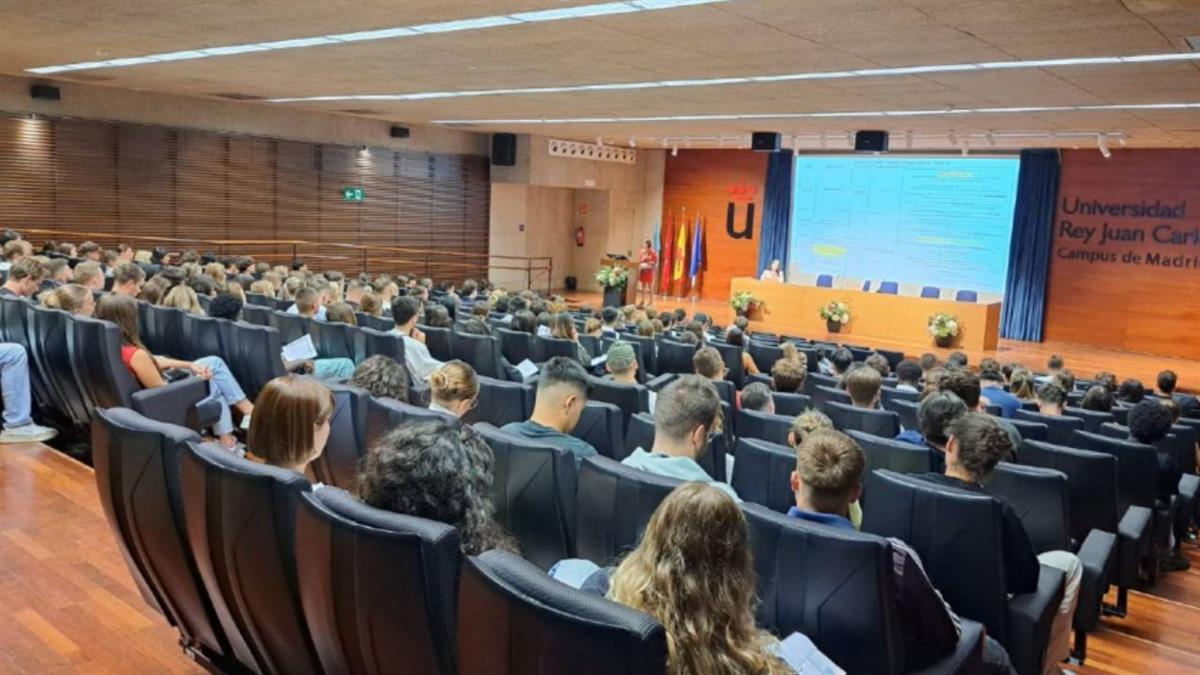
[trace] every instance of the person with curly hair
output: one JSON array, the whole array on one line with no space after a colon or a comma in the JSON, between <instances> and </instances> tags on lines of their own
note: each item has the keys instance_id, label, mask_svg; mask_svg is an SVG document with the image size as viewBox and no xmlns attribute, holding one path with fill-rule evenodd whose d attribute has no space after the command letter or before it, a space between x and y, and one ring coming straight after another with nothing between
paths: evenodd
<instances>
[{"instance_id":1,"label":"person with curly hair","mask_svg":"<svg viewBox=\"0 0 1200 675\"><path fill-rule=\"evenodd\" d=\"M409 376L406 368L390 356L382 355L375 355L366 359L356 367L347 384L364 389L376 398L390 398L404 403L408 403Z\"/></svg>"},{"instance_id":2,"label":"person with curly hair","mask_svg":"<svg viewBox=\"0 0 1200 675\"><path fill-rule=\"evenodd\" d=\"M398 513L438 521L454 526L458 531L463 555L477 555L487 550L500 549L518 552L516 543L497 522L491 494L493 455L485 440L469 426L446 420L430 420L400 426L383 437L366 455L357 483L358 498L366 505Z\"/></svg>"}]
</instances>

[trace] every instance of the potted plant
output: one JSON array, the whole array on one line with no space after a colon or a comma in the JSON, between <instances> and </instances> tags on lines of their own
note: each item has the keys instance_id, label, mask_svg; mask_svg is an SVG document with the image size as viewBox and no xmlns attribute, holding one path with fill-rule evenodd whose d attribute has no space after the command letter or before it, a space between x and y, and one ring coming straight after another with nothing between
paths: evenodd
<instances>
[{"instance_id":1,"label":"potted plant","mask_svg":"<svg viewBox=\"0 0 1200 675\"><path fill-rule=\"evenodd\" d=\"M850 314L848 304L842 301L834 300L819 309L819 316L826 321L827 328L828 332L835 333L840 332L842 326L850 321Z\"/></svg>"},{"instance_id":2,"label":"potted plant","mask_svg":"<svg viewBox=\"0 0 1200 675\"><path fill-rule=\"evenodd\" d=\"M928 330L933 337L936 345L941 348L948 348L952 346L960 333L961 327L957 316L944 312L938 312L928 318Z\"/></svg>"},{"instance_id":3,"label":"potted plant","mask_svg":"<svg viewBox=\"0 0 1200 675\"><path fill-rule=\"evenodd\" d=\"M761 301L748 291L739 291L734 293L730 300L730 305L738 316L746 316L757 309L761 305Z\"/></svg>"},{"instance_id":4,"label":"potted plant","mask_svg":"<svg viewBox=\"0 0 1200 675\"><path fill-rule=\"evenodd\" d=\"M626 303L626 292L628 284L628 271L622 266L602 266L595 275L595 279L601 286L603 290L603 307L623 307Z\"/></svg>"}]
</instances>

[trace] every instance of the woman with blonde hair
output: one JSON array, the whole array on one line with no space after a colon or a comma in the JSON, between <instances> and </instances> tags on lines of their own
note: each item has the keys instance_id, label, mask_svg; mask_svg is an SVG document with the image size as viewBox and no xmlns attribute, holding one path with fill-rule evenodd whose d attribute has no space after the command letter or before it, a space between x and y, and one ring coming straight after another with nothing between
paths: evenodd
<instances>
[{"instance_id":1,"label":"woman with blonde hair","mask_svg":"<svg viewBox=\"0 0 1200 675\"><path fill-rule=\"evenodd\" d=\"M359 304L358 311L371 316L380 317L383 313L383 306L379 297L373 293L367 292L362 295Z\"/></svg>"},{"instance_id":2,"label":"woman with blonde hair","mask_svg":"<svg viewBox=\"0 0 1200 675\"><path fill-rule=\"evenodd\" d=\"M1016 370L1011 374L1010 393L1022 401L1036 401L1036 382L1032 373L1028 370Z\"/></svg>"},{"instance_id":3,"label":"woman with blonde hair","mask_svg":"<svg viewBox=\"0 0 1200 675\"><path fill-rule=\"evenodd\" d=\"M476 406L479 392L479 382L473 367L462 361L456 359L447 362L430 374L431 395L430 410L441 412L459 419Z\"/></svg>"},{"instance_id":4,"label":"woman with blonde hair","mask_svg":"<svg viewBox=\"0 0 1200 675\"><path fill-rule=\"evenodd\" d=\"M793 672L788 665L774 655L775 639L755 625L756 582L745 516L731 497L710 485L692 482L676 488L654 511L639 545L621 563L612 575L608 598L654 617L665 628L668 650L668 675L773 675Z\"/></svg>"},{"instance_id":5,"label":"woman with blonde hair","mask_svg":"<svg viewBox=\"0 0 1200 675\"><path fill-rule=\"evenodd\" d=\"M217 287L219 292L225 290L227 279L225 268L221 263L217 262L207 264L203 269L204 274L211 278Z\"/></svg>"},{"instance_id":6,"label":"woman with blonde hair","mask_svg":"<svg viewBox=\"0 0 1200 675\"><path fill-rule=\"evenodd\" d=\"M92 317L95 309L95 301L92 292L83 286L76 284L67 284L42 293L39 297L41 303L44 307L61 310L73 314L88 317Z\"/></svg>"},{"instance_id":7,"label":"woman with blonde hair","mask_svg":"<svg viewBox=\"0 0 1200 675\"><path fill-rule=\"evenodd\" d=\"M162 299L160 305L163 307L180 309L190 314L199 315L204 315L205 313L199 302L196 292L190 287L186 285L180 284L170 289Z\"/></svg>"}]
</instances>

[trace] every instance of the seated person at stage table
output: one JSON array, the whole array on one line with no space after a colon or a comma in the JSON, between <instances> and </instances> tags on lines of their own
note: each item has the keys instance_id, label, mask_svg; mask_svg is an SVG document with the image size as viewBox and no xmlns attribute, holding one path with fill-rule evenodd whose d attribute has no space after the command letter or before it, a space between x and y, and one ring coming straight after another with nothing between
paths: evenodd
<instances>
[{"instance_id":1,"label":"seated person at stage table","mask_svg":"<svg viewBox=\"0 0 1200 675\"><path fill-rule=\"evenodd\" d=\"M420 302L416 298L408 296L398 296L392 303L392 314L395 325L393 331L403 336L405 359L411 376L417 381L422 382L428 380L430 374L442 365L442 362L432 357L425 343L425 336L416 326L421 310Z\"/></svg>"},{"instance_id":2,"label":"seated person at stage table","mask_svg":"<svg viewBox=\"0 0 1200 675\"><path fill-rule=\"evenodd\" d=\"M770 262L769 267L765 268L760 276L760 281L765 281L784 282L784 276L780 259L775 259Z\"/></svg>"},{"instance_id":3,"label":"seated person at stage table","mask_svg":"<svg viewBox=\"0 0 1200 675\"><path fill-rule=\"evenodd\" d=\"M638 363L634 349L629 343L619 340L612 343L607 352L605 367L613 383L636 385L637 381Z\"/></svg>"},{"instance_id":4,"label":"seated person at stage table","mask_svg":"<svg viewBox=\"0 0 1200 675\"><path fill-rule=\"evenodd\" d=\"M1156 395L1162 398L1175 400L1180 406L1182 416L1191 418L1200 417L1200 401L1194 396L1187 394L1179 394L1175 392L1177 385L1177 374L1171 370L1164 370L1157 375L1157 387L1158 391Z\"/></svg>"},{"instance_id":5,"label":"seated person at stage table","mask_svg":"<svg viewBox=\"0 0 1200 675\"><path fill-rule=\"evenodd\" d=\"M991 495L1000 502L1003 521L1002 542L1007 592L1014 594L1034 592L1037 588L1041 564L1064 571L1064 596L1052 624L1044 661L1046 673L1059 673L1059 663L1068 657L1070 649L1071 622L1075 610L1082 573L1082 566L1077 556L1067 551L1048 551L1039 555L1035 553L1032 542L1017 513L1008 501L995 495ZM996 418L979 412L970 412L952 421L947 430L944 473L919 474L918 478L942 485L981 494L990 494L982 484L999 463L1015 451L1011 440Z\"/></svg>"},{"instance_id":6,"label":"seated person at stage table","mask_svg":"<svg viewBox=\"0 0 1200 675\"><path fill-rule=\"evenodd\" d=\"M57 436L57 431L34 423L32 417L31 388L28 355L24 347L13 343L0 343L0 391L3 395L3 430L0 434L0 444L7 444L41 442L51 440ZM24 264L24 259L16 264Z\"/></svg>"},{"instance_id":7,"label":"seated person at stage table","mask_svg":"<svg viewBox=\"0 0 1200 675\"><path fill-rule=\"evenodd\" d=\"M314 378L296 375L287 375L272 379L262 389L255 402L256 415L252 417L247 438L248 449L256 457L271 465L304 475L309 464L322 454L330 434L330 422L334 409L333 395L326 386Z\"/></svg>"},{"instance_id":8,"label":"seated person at stage table","mask_svg":"<svg viewBox=\"0 0 1200 675\"><path fill-rule=\"evenodd\" d=\"M921 367L917 362L910 359L905 359L897 364L895 371L897 381L896 390L918 393L921 391L920 381L923 375Z\"/></svg>"},{"instance_id":9,"label":"seated person at stage table","mask_svg":"<svg viewBox=\"0 0 1200 675\"><path fill-rule=\"evenodd\" d=\"M576 360L558 355L542 364L538 381L534 410L529 420L522 422L513 422L502 427L502 431L528 438L536 443L552 445L570 451L575 457L577 467L584 457L598 454L594 447L585 441L569 434L578 423L588 399L589 384L587 372Z\"/></svg>"},{"instance_id":10,"label":"seated person at stage table","mask_svg":"<svg viewBox=\"0 0 1200 675\"><path fill-rule=\"evenodd\" d=\"M873 368L864 366L851 371L845 378L846 390L850 397L853 407L868 409L878 409L881 393L882 379L878 371Z\"/></svg>"},{"instance_id":11,"label":"seated person at stage table","mask_svg":"<svg viewBox=\"0 0 1200 675\"><path fill-rule=\"evenodd\" d=\"M471 426L448 420L430 420L407 423L389 432L365 456L357 481L358 498L369 506L402 514L438 521L456 527L460 549L464 555L477 555L493 548L518 553L517 543L496 520L491 493L493 454L484 439Z\"/></svg>"},{"instance_id":12,"label":"seated person at stage table","mask_svg":"<svg viewBox=\"0 0 1200 675\"><path fill-rule=\"evenodd\" d=\"M861 495L865 460L864 453L851 437L832 429L818 429L808 434L796 448L796 467L790 476L796 504L789 509L787 516L835 529L855 530L849 517L851 507ZM960 621L925 574L918 554L900 539L888 538L892 553L900 623L904 628L906 672L932 663L954 652L961 633ZM1009 660L1003 647L993 641L986 649L988 660L1006 664Z\"/></svg>"},{"instance_id":13,"label":"seated person at stage table","mask_svg":"<svg viewBox=\"0 0 1200 675\"><path fill-rule=\"evenodd\" d=\"M639 447L623 460L621 464L645 471L681 480L709 483L737 499L737 494L730 485L715 480L695 461L707 451L710 434L721 429L721 404L719 395L711 382L697 375L685 375L675 380L658 394L654 414L655 427L654 446L648 451Z\"/></svg>"},{"instance_id":14,"label":"seated person at stage table","mask_svg":"<svg viewBox=\"0 0 1200 675\"><path fill-rule=\"evenodd\" d=\"M987 404L999 406L1003 417L1010 418L1022 407L1021 399L1004 390L1004 382L1002 373L998 370L988 369L981 369L979 377L981 388L981 396L986 399Z\"/></svg>"},{"instance_id":15,"label":"seated person at stage table","mask_svg":"<svg viewBox=\"0 0 1200 675\"><path fill-rule=\"evenodd\" d=\"M1040 414L1050 416L1062 416L1064 407L1067 400L1066 391L1054 382L1048 382L1040 386L1037 393L1037 398Z\"/></svg>"}]
</instances>

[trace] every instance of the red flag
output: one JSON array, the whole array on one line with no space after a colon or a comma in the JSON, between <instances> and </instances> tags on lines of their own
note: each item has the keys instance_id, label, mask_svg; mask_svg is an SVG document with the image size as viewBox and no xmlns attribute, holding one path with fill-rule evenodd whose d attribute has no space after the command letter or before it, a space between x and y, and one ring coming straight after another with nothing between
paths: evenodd
<instances>
[{"instance_id":1,"label":"red flag","mask_svg":"<svg viewBox=\"0 0 1200 675\"><path fill-rule=\"evenodd\" d=\"M673 241L676 224L673 213L671 213L670 221L664 233L662 249L659 260L660 281L659 286L660 293L666 296L669 292L671 279Z\"/></svg>"}]
</instances>

